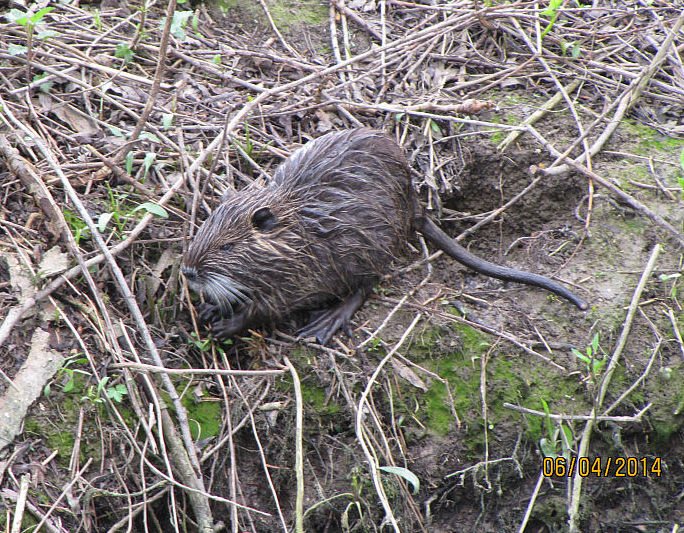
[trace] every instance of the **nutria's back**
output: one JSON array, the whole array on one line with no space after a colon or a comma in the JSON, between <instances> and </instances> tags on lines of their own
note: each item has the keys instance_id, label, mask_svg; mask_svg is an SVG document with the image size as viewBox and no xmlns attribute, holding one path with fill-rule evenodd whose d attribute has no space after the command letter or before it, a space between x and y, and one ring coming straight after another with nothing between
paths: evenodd
<instances>
[{"instance_id":1,"label":"nutria's back","mask_svg":"<svg viewBox=\"0 0 684 533\"><path fill-rule=\"evenodd\" d=\"M276 170L270 183L263 187L253 185L232 194L216 209L199 230L184 260L184 271L192 287L206 292L220 307L224 315L239 311L246 314L245 322L271 321L295 311L321 308L335 301L343 300L360 288L368 291L405 248L411 227L412 201L409 169L402 149L381 132L363 128L324 135L299 149Z\"/></svg>"},{"instance_id":2,"label":"nutria's back","mask_svg":"<svg viewBox=\"0 0 684 533\"><path fill-rule=\"evenodd\" d=\"M378 279L402 252L412 230L420 231L426 239L463 264L485 275L544 288L568 300L581 309L587 309L587 303L560 284L543 276L494 264L473 255L448 236L426 216L413 194L408 166L400 146L380 132L364 128L325 135L299 149L277 169L271 182L265 187L251 186L232 195L215 210L200 229L184 260L183 271L191 286L204 291L217 303L219 316L211 312L212 330L222 337L228 337L248 327L264 322L276 322L281 316L302 310L323 312L315 315L302 334L315 336L324 343L345 324L363 302Z\"/></svg>"}]
</instances>

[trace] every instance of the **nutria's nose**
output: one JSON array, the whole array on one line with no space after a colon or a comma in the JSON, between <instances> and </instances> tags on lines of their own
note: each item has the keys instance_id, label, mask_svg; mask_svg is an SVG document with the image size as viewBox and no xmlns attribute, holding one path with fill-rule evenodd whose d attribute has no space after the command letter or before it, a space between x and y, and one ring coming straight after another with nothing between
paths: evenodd
<instances>
[{"instance_id":1,"label":"nutria's nose","mask_svg":"<svg viewBox=\"0 0 684 533\"><path fill-rule=\"evenodd\" d=\"M194 281L197 279L198 275L196 270L192 267L182 266L181 269L184 275L188 281Z\"/></svg>"}]
</instances>

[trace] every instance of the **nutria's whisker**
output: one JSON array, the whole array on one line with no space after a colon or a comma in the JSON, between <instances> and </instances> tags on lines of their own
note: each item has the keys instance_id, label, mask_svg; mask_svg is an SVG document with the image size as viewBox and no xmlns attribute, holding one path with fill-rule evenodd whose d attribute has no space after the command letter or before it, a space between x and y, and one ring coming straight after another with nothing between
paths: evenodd
<instances>
[{"instance_id":1,"label":"nutria's whisker","mask_svg":"<svg viewBox=\"0 0 684 533\"><path fill-rule=\"evenodd\" d=\"M229 297L230 302L246 304L250 299L245 293L248 289L243 285L237 282L225 274L212 273L210 277L211 282L214 283L217 287L221 287Z\"/></svg>"},{"instance_id":2,"label":"nutria's whisker","mask_svg":"<svg viewBox=\"0 0 684 533\"><path fill-rule=\"evenodd\" d=\"M203 290L219 307L222 313L232 316L234 312L234 306L241 307L249 303L250 299L245 293L247 289L241 284L235 281L227 275L215 272L212 272L207 275L203 285Z\"/></svg>"}]
</instances>

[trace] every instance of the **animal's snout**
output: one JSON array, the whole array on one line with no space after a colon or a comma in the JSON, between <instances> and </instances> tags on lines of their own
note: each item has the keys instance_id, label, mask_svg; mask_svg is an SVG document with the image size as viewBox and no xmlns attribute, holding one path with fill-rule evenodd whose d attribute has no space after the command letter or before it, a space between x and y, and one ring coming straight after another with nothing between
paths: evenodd
<instances>
[{"instance_id":1,"label":"animal's snout","mask_svg":"<svg viewBox=\"0 0 684 533\"><path fill-rule=\"evenodd\" d=\"M198 276L198 274L195 268L182 265L181 270L183 274L189 282L192 282L197 280Z\"/></svg>"}]
</instances>

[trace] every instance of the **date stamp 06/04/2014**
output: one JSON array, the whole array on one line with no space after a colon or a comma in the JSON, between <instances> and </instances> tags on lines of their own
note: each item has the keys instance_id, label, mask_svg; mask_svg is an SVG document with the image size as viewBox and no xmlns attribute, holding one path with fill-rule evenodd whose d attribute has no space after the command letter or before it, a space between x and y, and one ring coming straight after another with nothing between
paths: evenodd
<instances>
[{"instance_id":1,"label":"date stamp 06/04/2014","mask_svg":"<svg viewBox=\"0 0 684 533\"><path fill-rule=\"evenodd\" d=\"M572 457L568 458L562 457L545 457L542 462L542 472L545 477L568 477L573 476L577 473L582 477L660 477L662 473L661 457L598 457L594 458L584 457Z\"/></svg>"}]
</instances>

